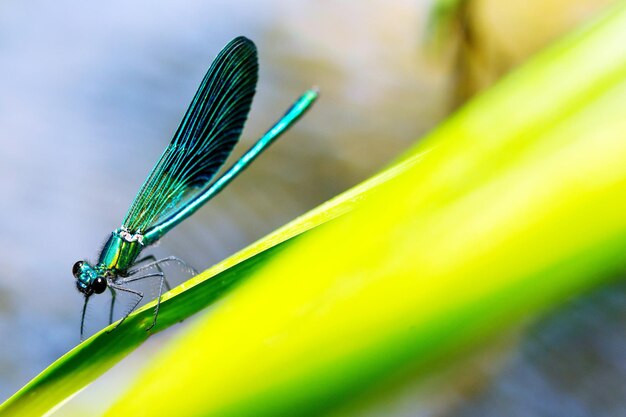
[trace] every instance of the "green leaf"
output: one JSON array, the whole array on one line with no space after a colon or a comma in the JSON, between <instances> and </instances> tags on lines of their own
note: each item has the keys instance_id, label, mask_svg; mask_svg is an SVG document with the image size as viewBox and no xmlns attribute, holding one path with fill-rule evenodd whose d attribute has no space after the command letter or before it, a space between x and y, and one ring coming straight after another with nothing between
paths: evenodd
<instances>
[{"instance_id":1,"label":"green leaf","mask_svg":"<svg viewBox=\"0 0 626 417\"><path fill-rule=\"evenodd\" d=\"M162 352L106 415L228 416L233 415L320 415L407 368L422 369L523 318L534 315L614 276L623 267L626 242L626 131L626 7L622 4L612 15L545 52L456 115L410 153L428 151L421 160L375 190L355 210L298 238L250 272L250 277Z\"/></svg>"}]
</instances>

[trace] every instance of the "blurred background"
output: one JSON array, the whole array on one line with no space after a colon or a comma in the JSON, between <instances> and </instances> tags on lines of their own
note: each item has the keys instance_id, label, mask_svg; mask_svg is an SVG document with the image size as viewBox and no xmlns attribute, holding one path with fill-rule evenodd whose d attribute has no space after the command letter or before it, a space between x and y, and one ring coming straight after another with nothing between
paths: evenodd
<instances>
[{"instance_id":1,"label":"blurred background","mask_svg":"<svg viewBox=\"0 0 626 417\"><path fill-rule=\"evenodd\" d=\"M260 80L252 110L236 155L240 154L270 126L302 91L316 84L322 96L308 114L221 195L166 236L152 251L158 258L175 254L201 271L380 170L458 106L557 37L599 13L611 1L595 1L505 2L488 1L442 2L436 7L429 0L368 1L213 1L183 0L175 3L114 1L96 5L61 0L54 2L9 0L0 4L0 336L0 403L78 342L82 298L75 289L70 266L79 259L94 259L110 232L118 226L143 181L169 141L212 59L229 40L241 34L254 40L259 50ZM545 416L617 415L626 408L626 290L621 283L573 301L549 317L518 327L467 356L465 363L429 380L407 385L345 412L362 415ZM76 398L72 407L96 407L103 392L114 396L161 342L187 322L154 337ZM94 296L87 314L89 335L106 324L108 299ZM182 283L184 275L170 274L172 284Z\"/></svg>"}]
</instances>

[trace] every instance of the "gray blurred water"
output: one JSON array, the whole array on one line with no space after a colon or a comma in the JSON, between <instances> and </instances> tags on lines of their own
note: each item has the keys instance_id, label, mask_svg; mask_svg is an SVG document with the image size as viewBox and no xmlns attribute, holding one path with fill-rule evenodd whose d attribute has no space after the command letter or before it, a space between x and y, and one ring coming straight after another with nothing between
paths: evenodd
<instances>
[{"instance_id":1,"label":"gray blurred water","mask_svg":"<svg viewBox=\"0 0 626 417\"><path fill-rule=\"evenodd\" d=\"M177 255L201 271L340 192L368 177L394 158L446 114L448 73L419 55L420 37L424 28L427 0L369 1L366 6L357 0L340 2L271 0L238 2L185 0L170 4L146 1L93 3L6 0L0 6L0 402L77 343L82 299L75 289L70 268L79 258L93 259L110 232L118 226L138 188L168 142L210 62L224 44L237 35L249 36L258 44L260 60L260 85L238 154L254 141L304 89L316 84L322 91L315 108L221 195L172 232L152 252L158 256ZM624 326L624 289L620 286L609 302L595 295L536 326L513 361L492 376L494 383L472 380L473 391L459 402L457 392L445 395L446 411L428 413L428 406L412 396L394 415L497 415L508 408L523 415L526 398L541 398L551 406L543 415L570 415L571 410L601 410L587 407L602 398L585 384L577 387L587 393L580 404L558 406L580 391L555 389L592 371L598 384L623 380L624 352L615 347L623 340L617 335ZM155 337L78 397L75 407L97 413L101 393L123 388L128 374L146 360L170 332L180 331L191 319ZM568 345L571 361L586 363L571 374L562 372L555 377L551 361ZM89 332L96 331L106 320L105 298L89 306ZM594 349L586 349L585 335L593 333ZM584 356L585 351L602 358L595 362ZM624 403L606 401L608 411ZM185 277L174 276L175 285Z\"/></svg>"}]
</instances>

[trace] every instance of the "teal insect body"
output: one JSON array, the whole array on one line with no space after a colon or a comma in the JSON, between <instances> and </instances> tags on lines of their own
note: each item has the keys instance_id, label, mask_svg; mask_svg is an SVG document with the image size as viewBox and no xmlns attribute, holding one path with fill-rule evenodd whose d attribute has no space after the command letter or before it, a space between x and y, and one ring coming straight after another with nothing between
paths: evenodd
<instances>
[{"instance_id":1,"label":"teal insect body","mask_svg":"<svg viewBox=\"0 0 626 417\"><path fill-rule=\"evenodd\" d=\"M249 39L238 37L225 46L211 65L173 138L141 188L119 228L113 231L95 264L80 260L73 265L73 272L77 288L85 297L81 321L81 340L83 335L85 313L89 297L110 290L112 298L108 321L112 322L116 293L120 291L133 295L136 301L131 311L135 309L143 297L143 293L127 287L130 282L151 278L159 281L159 293L153 322L148 331L156 323L163 287L170 289L160 265L170 262L186 265L182 260L173 257L157 260L151 255L139 258L143 249L154 243L221 191L272 143L305 113L319 95L315 89L306 91L274 126L222 175L213 182L213 177L223 164L238 140L249 111L256 87L258 70L256 47ZM116 327L124 321L126 314Z\"/></svg>"},{"instance_id":2,"label":"teal insect body","mask_svg":"<svg viewBox=\"0 0 626 417\"><path fill-rule=\"evenodd\" d=\"M103 248L98 264L110 271L126 271L129 265L133 265L141 250L142 243L138 240L129 240L123 236L122 230L119 229L114 231Z\"/></svg>"}]
</instances>

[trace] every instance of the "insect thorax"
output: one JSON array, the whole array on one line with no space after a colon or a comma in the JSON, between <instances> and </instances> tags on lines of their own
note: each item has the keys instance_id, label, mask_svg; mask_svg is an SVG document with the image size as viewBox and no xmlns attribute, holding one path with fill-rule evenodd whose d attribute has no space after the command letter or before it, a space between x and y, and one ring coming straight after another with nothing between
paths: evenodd
<instances>
[{"instance_id":1,"label":"insect thorax","mask_svg":"<svg viewBox=\"0 0 626 417\"><path fill-rule=\"evenodd\" d=\"M117 229L112 233L102 250L99 258L98 267L113 271L124 272L133 265L137 257L143 248L142 241L142 236L139 234L131 235L126 229Z\"/></svg>"}]
</instances>

